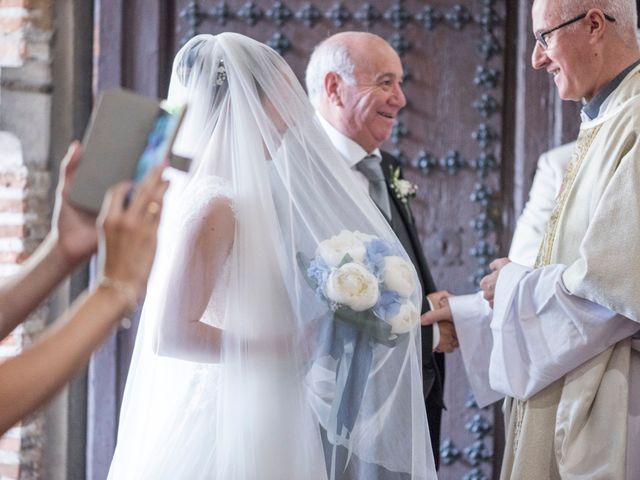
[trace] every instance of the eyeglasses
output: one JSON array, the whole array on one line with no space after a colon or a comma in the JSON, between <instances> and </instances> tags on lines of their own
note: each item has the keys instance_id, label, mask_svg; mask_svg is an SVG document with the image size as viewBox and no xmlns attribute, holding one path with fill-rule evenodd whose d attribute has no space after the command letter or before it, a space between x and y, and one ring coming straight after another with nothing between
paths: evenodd
<instances>
[{"instance_id":1,"label":"eyeglasses","mask_svg":"<svg viewBox=\"0 0 640 480\"><path fill-rule=\"evenodd\" d=\"M545 30L541 30L537 31L534 35L537 42L539 42L544 51L548 49L548 45L545 37L549 34L557 30L570 25L581 20L587 16L588 12L586 12L560 24L552 28ZM603 14L606 20L613 22L617 21L611 15Z\"/></svg>"}]
</instances>

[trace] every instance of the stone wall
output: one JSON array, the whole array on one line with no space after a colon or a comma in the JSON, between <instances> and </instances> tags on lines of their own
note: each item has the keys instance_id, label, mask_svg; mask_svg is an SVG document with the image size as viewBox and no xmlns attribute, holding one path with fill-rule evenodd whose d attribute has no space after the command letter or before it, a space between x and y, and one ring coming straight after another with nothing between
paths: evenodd
<instances>
[{"instance_id":1,"label":"stone wall","mask_svg":"<svg viewBox=\"0 0 640 480\"><path fill-rule=\"evenodd\" d=\"M49 230L51 177L48 165L49 156L52 89L51 64L51 43L53 31L53 0L0 0L0 276L5 276L15 271L20 263L33 251ZM44 418L43 413L36 413L9 431L0 441L0 480L42 478ZM43 305L26 322L0 343L0 359L17 354L45 328L49 314L49 305Z\"/></svg>"}]
</instances>

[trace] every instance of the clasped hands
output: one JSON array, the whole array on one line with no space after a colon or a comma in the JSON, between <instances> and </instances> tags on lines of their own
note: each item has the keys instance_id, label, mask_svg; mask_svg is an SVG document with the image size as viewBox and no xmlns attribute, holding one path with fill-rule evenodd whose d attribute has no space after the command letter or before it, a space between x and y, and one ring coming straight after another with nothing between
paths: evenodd
<instances>
[{"instance_id":1,"label":"clasped hands","mask_svg":"<svg viewBox=\"0 0 640 480\"><path fill-rule=\"evenodd\" d=\"M455 328L453 315L448 300L451 295L447 291L443 290L426 295L434 309L427 312L421 316L421 325L433 325L437 323L440 331L440 342L433 351L444 353L452 353L458 346L458 340ZM480 284L484 299L488 301L493 309L493 304L496 286L501 269L511 261L507 258L500 258L493 261L489 266L492 272L481 279Z\"/></svg>"}]
</instances>

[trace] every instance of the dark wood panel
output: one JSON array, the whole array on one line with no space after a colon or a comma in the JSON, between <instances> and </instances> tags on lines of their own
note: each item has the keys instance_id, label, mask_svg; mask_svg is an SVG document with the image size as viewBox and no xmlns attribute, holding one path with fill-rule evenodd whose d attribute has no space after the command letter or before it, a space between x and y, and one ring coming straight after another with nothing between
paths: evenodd
<instances>
[{"instance_id":1,"label":"dark wood panel","mask_svg":"<svg viewBox=\"0 0 640 480\"><path fill-rule=\"evenodd\" d=\"M126 4L124 19L124 61L126 66L123 81L124 85L138 92L151 96L160 97L166 95L167 73L167 64L169 60L167 52L170 45L168 33L172 30L167 11L167 2L152 2L141 0L129 0Z\"/></svg>"},{"instance_id":2,"label":"dark wood panel","mask_svg":"<svg viewBox=\"0 0 640 480\"><path fill-rule=\"evenodd\" d=\"M122 73L123 67L122 63L123 7L124 0L113 0L109 2L104 2L97 0L95 4L95 36L94 43L95 61L94 94L108 88L122 85Z\"/></svg>"}]
</instances>

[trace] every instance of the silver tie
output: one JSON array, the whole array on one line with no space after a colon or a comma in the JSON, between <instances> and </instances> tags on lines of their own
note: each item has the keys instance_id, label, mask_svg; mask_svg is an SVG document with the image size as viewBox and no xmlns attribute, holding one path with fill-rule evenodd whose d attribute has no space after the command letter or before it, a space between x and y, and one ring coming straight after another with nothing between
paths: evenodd
<instances>
[{"instance_id":1,"label":"silver tie","mask_svg":"<svg viewBox=\"0 0 640 480\"><path fill-rule=\"evenodd\" d=\"M384 175L381 165L381 158L375 155L368 155L356 164L356 168L369 180L369 193L374 202L385 215L390 219L391 217L390 202Z\"/></svg>"}]
</instances>

